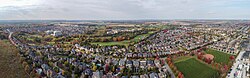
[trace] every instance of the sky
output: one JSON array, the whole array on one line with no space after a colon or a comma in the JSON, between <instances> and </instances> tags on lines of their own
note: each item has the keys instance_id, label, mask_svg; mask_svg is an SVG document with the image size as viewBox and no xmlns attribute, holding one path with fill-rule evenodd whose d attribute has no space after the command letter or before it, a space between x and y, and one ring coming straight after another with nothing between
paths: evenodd
<instances>
[{"instance_id":1,"label":"sky","mask_svg":"<svg viewBox=\"0 0 250 78\"><path fill-rule=\"evenodd\" d=\"M151 19L250 19L250 0L0 0L0 20L130 20Z\"/></svg>"}]
</instances>

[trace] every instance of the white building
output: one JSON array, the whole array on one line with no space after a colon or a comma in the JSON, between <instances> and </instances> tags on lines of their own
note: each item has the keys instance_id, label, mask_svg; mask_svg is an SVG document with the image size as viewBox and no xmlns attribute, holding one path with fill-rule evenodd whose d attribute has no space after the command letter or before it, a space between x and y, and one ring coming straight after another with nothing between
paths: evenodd
<instances>
[{"instance_id":1,"label":"white building","mask_svg":"<svg viewBox=\"0 0 250 78\"><path fill-rule=\"evenodd\" d=\"M46 33L46 34L55 36L56 37L62 36L63 35L61 31L58 31L48 30L44 32Z\"/></svg>"},{"instance_id":2,"label":"white building","mask_svg":"<svg viewBox=\"0 0 250 78\"><path fill-rule=\"evenodd\" d=\"M49 30L45 31L45 33L51 35L49 34L53 34L53 31L52 30Z\"/></svg>"},{"instance_id":3,"label":"white building","mask_svg":"<svg viewBox=\"0 0 250 78\"><path fill-rule=\"evenodd\" d=\"M56 37L61 36L62 36L62 32L60 31L54 31L52 35Z\"/></svg>"}]
</instances>

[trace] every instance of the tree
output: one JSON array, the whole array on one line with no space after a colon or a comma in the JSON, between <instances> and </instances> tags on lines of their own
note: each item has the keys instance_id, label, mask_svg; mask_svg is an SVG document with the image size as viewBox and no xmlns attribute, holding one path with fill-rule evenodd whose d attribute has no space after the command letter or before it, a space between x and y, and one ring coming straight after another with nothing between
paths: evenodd
<instances>
[{"instance_id":1,"label":"tree","mask_svg":"<svg viewBox=\"0 0 250 78\"><path fill-rule=\"evenodd\" d=\"M125 37L122 37L122 40L125 40Z\"/></svg>"},{"instance_id":2,"label":"tree","mask_svg":"<svg viewBox=\"0 0 250 78\"><path fill-rule=\"evenodd\" d=\"M52 38L48 37L44 39L45 41L49 42L54 39Z\"/></svg>"},{"instance_id":3,"label":"tree","mask_svg":"<svg viewBox=\"0 0 250 78\"><path fill-rule=\"evenodd\" d=\"M197 58L198 56L198 59L202 60L203 57L202 54L198 54Z\"/></svg>"},{"instance_id":4,"label":"tree","mask_svg":"<svg viewBox=\"0 0 250 78\"><path fill-rule=\"evenodd\" d=\"M94 64L92 70L95 71L97 70L97 66L95 65Z\"/></svg>"},{"instance_id":5,"label":"tree","mask_svg":"<svg viewBox=\"0 0 250 78\"><path fill-rule=\"evenodd\" d=\"M101 38L101 42L106 42L108 40L105 38Z\"/></svg>"},{"instance_id":6,"label":"tree","mask_svg":"<svg viewBox=\"0 0 250 78\"><path fill-rule=\"evenodd\" d=\"M168 56L167 61L171 61L171 57L169 57Z\"/></svg>"},{"instance_id":7,"label":"tree","mask_svg":"<svg viewBox=\"0 0 250 78\"><path fill-rule=\"evenodd\" d=\"M65 66L69 66L69 62L67 61L65 61L64 64Z\"/></svg>"},{"instance_id":8,"label":"tree","mask_svg":"<svg viewBox=\"0 0 250 78\"><path fill-rule=\"evenodd\" d=\"M113 41L117 41L117 38L115 37L113 37Z\"/></svg>"},{"instance_id":9,"label":"tree","mask_svg":"<svg viewBox=\"0 0 250 78\"><path fill-rule=\"evenodd\" d=\"M26 65L25 67L25 71L28 72L30 72L30 68L29 65Z\"/></svg>"},{"instance_id":10,"label":"tree","mask_svg":"<svg viewBox=\"0 0 250 78\"><path fill-rule=\"evenodd\" d=\"M53 62L48 62L49 67L50 66L53 66Z\"/></svg>"},{"instance_id":11,"label":"tree","mask_svg":"<svg viewBox=\"0 0 250 78\"><path fill-rule=\"evenodd\" d=\"M130 37L127 37L127 40L130 40Z\"/></svg>"},{"instance_id":12,"label":"tree","mask_svg":"<svg viewBox=\"0 0 250 78\"><path fill-rule=\"evenodd\" d=\"M123 41L122 36L119 36L117 39L117 41L122 41L122 39Z\"/></svg>"},{"instance_id":13,"label":"tree","mask_svg":"<svg viewBox=\"0 0 250 78\"><path fill-rule=\"evenodd\" d=\"M229 57L230 60L234 60L235 58L233 55Z\"/></svg>"},{"instance_id":14,"label":"tree","mask_svg":"<svg viewBox=\"0 0 250 78\"><path fill-rule=\"evenodd\" d=\"M112 66L112 72L115 72L115 66Z\"/></svg>"},{"instance_id":15,"label":"tree","mask_svg":"<svg viewBox=\"0 0 250 78\"><path fill-rule=\"evenodd\" d=\"M211 64L213 60L209 59L208 62L208 64Z\"/></svg>"},{"instance_id":16,"label":"tree","mask_svg":"<svg viewBox=\"0 0 250 78\"><path fill-rule=\"evenodd\" d=\"M184 78L183 74L180 72L179 72L177 77L180 78Z\"/></svg>"},{"instance_id":17,"label":"tree","mask_svg":"<svg viewBox=\"0 0 250 78\"><path fill-rule=\"evenodd\" d=\"M105 71L106 73L109 72L109 65L106 64L105 67Z\"/></svg>"},{"instance_id":18,"label":"tree","mask_svg":"<svg viewBox=\"0 0 250 78\"><path fill-rule=\"evenodd\" d=\"M228 66L226 65L224 65L224 70L227 71L228 71Z\"/></svg>"}]
</instances>

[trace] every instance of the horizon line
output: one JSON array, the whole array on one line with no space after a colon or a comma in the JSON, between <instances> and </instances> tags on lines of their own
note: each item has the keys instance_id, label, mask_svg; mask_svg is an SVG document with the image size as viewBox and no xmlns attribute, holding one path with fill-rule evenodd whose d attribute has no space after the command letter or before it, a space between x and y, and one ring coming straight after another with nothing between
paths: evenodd
<instances>
[{"instance_id":1,"label":"horizon line","mask_svg":"<svg viewBox=\"0 0 250 78\"><path fill-rule=\"evenodd\" d=\"M237 19L236 17L236 19L232 18L225 18L227 19L221 18L209 18L201 19L197 18L199 19L0 19L0 21L123 21L138 20L250 20L250 18Z\"/></svg>"}]
</instances>

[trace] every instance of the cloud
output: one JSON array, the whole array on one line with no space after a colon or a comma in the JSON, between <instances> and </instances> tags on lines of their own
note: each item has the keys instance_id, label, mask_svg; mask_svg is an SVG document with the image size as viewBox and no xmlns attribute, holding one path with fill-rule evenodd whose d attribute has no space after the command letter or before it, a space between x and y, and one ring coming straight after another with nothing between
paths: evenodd
<instances>
[{"instance_id":1,"label":"cloud","mask_svg":"<svg viewBox=\"0 0 250 78\"><path fill-rule=\"evenodd\" d=\"M208 14L217 14L214 12L208 12Z\"/></svg>"},{"instance_id":2,"label":"cloud","mask_svg":"<svg viewBox=\"0 0 250 78\"><path fill-rule=\"evenodd\" d=\"M85 20L90 19L95 19L99 20L104 19L186 19L209 18L250 18L250 10L249 12L250 6L246 4L250 2L250 1L246 0L231 0L219 0L221 1L213 0L20 0L16 1L14 0L10 0L10 2L6 2L8 0L0 0L0 4L4 1L8 4L0 5L0 15L0 19L6 20L11 19L81 19ZM11 5L10 3L15 3Z\"/></svg>"}]
</instances>

